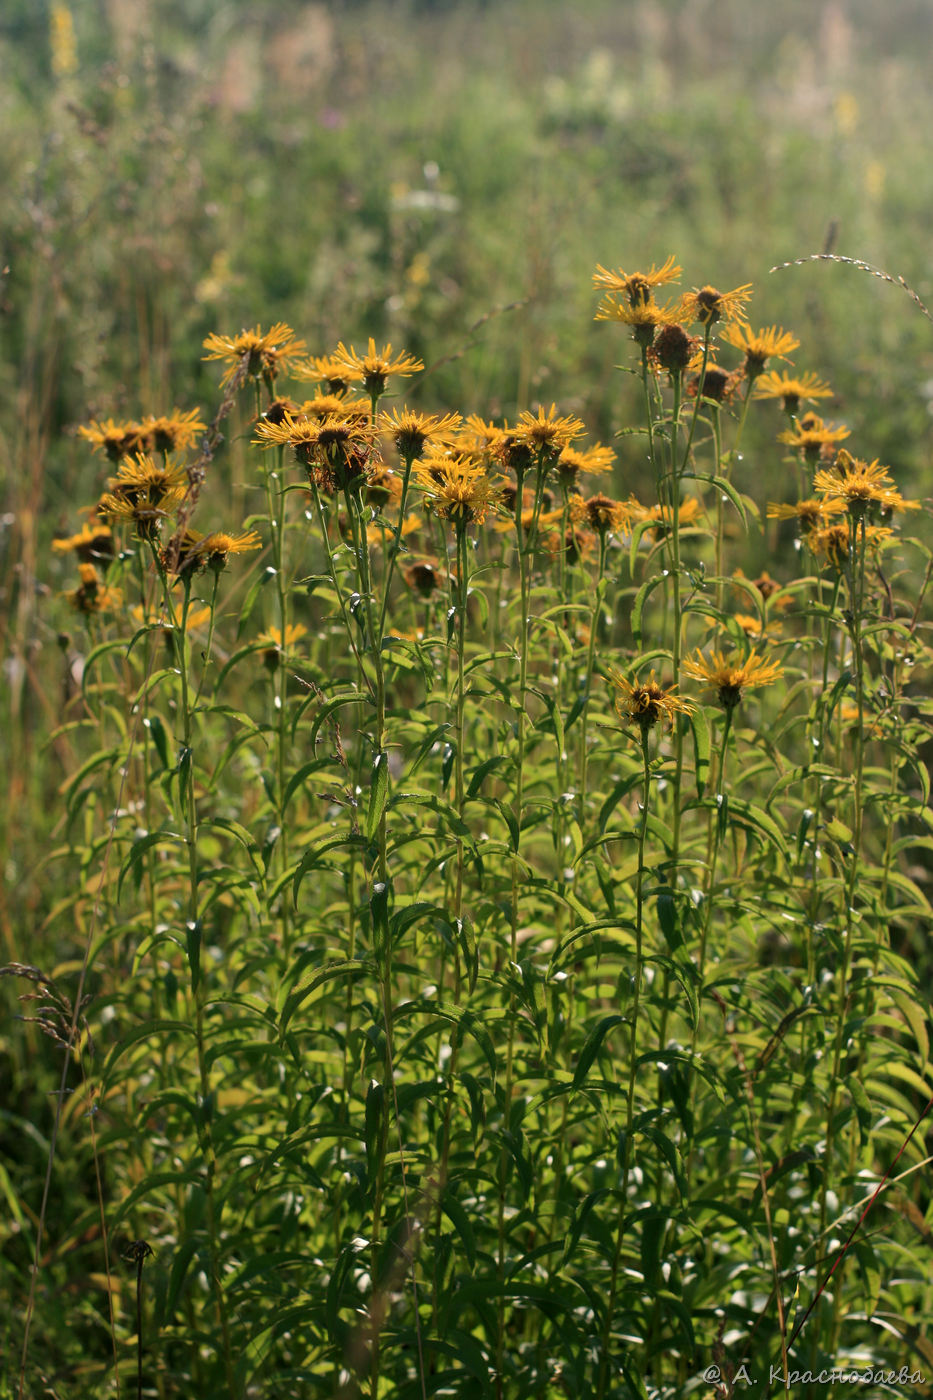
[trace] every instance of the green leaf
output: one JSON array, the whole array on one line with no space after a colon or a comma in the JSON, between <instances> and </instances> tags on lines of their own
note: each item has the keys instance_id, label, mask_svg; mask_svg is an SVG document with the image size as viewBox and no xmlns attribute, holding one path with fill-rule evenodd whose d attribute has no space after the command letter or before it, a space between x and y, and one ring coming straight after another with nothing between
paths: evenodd
<instances>
[{"instance_id":1,"label":"green leaf","mask_svg":"<svg viewBox=\"0 0 933 1400\"><path fill-rule=\"evenodd\" d=\"M498 768L512 761L506 755L492 755L479 764L472 774L466 794L466 800L472 800L477 796L487 776Z\"/></svg>"},{"instance_id":2,"label":"green leaf","mask_svg":"<svg viewBox=\"0 0 933 1400\"><path fill-rule=\"evenodd\" d=\"M579 1055L572 1082L572 1087L575 1091L580 1088L608 1032L624 1020L623 1016L615 1014L603 1018L589 1034Z\"/></svg>"},{"instance_id":3,"label":"green leaf","mask_svg":"<svg viewBox=\"0 0 933 1400\"><path fill-rule=\"evenodd\" d=\"M631 614L631 627L636 646L640 648L642 644L642 618L644 607L650 595L664 580L664 574L653 576L644 582L639 588L634 601Z\"/></svg>"},{"instance_id":4,"label":"green leaf","mask_svg":"<svg viewBox=\"0 0 933 1400\"><path fill-rule=\"evenodd\" d=\"M280 1034L284 1032L298 1007L320 986L332 979L361 974L370 970L370 964L362 959L354 958L330 963L313 969L307 976L303 976L287 995L279 1019Z\"/></svg>"},{"instance_id":5,"label":"green leaf","mask_svg":"<svg viewBox=\"0 0 933 1400\"><path fill-rule=\"evenodd\" d=\"M365 826L366 835L370 839L374 838L379 828L382 817L387 805L389 789L389 775L388 754L383 751L375 756L370 786L370 791Z\"/></svg>"}]
</instances>

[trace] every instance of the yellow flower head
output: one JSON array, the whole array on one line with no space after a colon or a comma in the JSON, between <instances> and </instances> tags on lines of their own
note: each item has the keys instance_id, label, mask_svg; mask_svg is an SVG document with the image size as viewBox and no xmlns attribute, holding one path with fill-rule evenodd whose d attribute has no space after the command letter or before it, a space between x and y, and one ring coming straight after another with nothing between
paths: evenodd
<instances>
[{"instance_id":1,"label":"yellow flower head","mask_svg":"<svg viewBox=\"0 0 933 1400\"><path fill-rule=\"evenodd\" d=\"M855 458L843 450L838 453L833 469L817 471L814 478L814 488L823 493L825 501L839 502L854 519L861 519L872 511L889 513L905 505L887 470L876 460L870 464Z\"/></svg>"},{"instance_id":2,"label":"yellow flower head","mask_svg":"<svg viewBox=\"0 0 933 1400\"><path fill-rule=\"evenodd\" d=\"M183 502L187 487L187 474L183 467L172 465L166 458L165 465L157 465L151 455L141 453L125 458L119 465L116 477L108 479L109 490L101 498L98 508L102 515L116 521L133 523L140 538L153 539L158 535L162 522Z\"/></svg>"},{"instance_id":3,"label":"yellow flower head","mask_svg":"<svg viewBox=\"0 0 933 1400\"><path fill-rule=\"evenodd\" d=\"M609 531L616 533L628 532L631 527L631 518L628 506L624 503L616 501L601 493L598 493L581 502L582 516L586 523L600 534Z\"/></svg>"},{"instance_id":4,"label":"yellow flower head","mask_svg":"<svg viewBox=\"0 0 933 1400\"><path fill-rule=\"evenodd\" d=\"M296 338L295 332L285 323L279 321L264 333L259 325L250 330L243 330L234 336L212 334L202 343L208 352L203 358L207 360L224 360L230 362L220 382L225 385L236 376L241 366L245 364L247 377L274 380L280 370L305 349L305 341Z\"/></svg>"},{"instance_id":5,"label":"yellow flower head","mask_svg":"<svg viewBox=\"0 0 933 1400\"><path fill-rule=\"evenodd\" d=\"M139 426L139 447L149 451L168 452L186 450L206 428L206 424L198 418L198 409L183 412L177 408L170 414L157 417L150 415L141 420Z\"/></svg>"},{"instance_id":6,"label":"yellow flower head","mask_svg":"<svg viewBox=\"0 0 933 1400\"><path fill-rule=\"evenodd\" d=\"M84 525L80 531L69 537L52 539L52 550L57 553L74 552L80 562L90 564L99 563L105 566L113 559L115 551L112 533L108 526L92 518Z\"/></svg>"},{"instance_id":7,"label":"yellow flower head","mask_svg":"<svg viewBox=\"0 0 933 1400\"><path fill-rule=\"evenodd\" d=\"M66 592L64 596L75 611L88 615L106 611L113 611L121 605L122 597L119 589L107 587L100 579L93 564L89 563L79 563L80 584L76 589Z\"/></svg>"},{"instance_id":8,"label":"yellow flower head","mask_svg":"<svg viewBox=\"0 0 933 1400\"><path fill-rule=\"evenodd\" d=\"M310 481L329 494L339 490L357 488L362 485L373 462L374 436L367 413L341 413L329 415L320 420L284 418L281 423L258 422L256 442L265 447L283 445L292 446L297 460L306 468Z\"/></svg>"},{"instance_id":9,"label":"yellow flower head","mask_svg":"<svg viewBox=\"0 0 933 1400\"><path fill-rule=\"evenodd\" d=\"M599 265L593 277L593 284L596 289L624 294L631 307L647 304L652 298L652 292L655 287L674 282L681 276L682 270L675 262L674 256L670 256L659 269L653 264L648 272L635 272L628 274L621 270L611 271Z\"/></svg>"},{"instance_id":10,"label":"yellow flower head","mask_svg":"<svg viewBox=\"0 0 933 1400\"><path fill-rule=\"evenodd\" d=\"M841 522L822 526L811 531L806 537L806 543L820 564L827 564L839 574L843 573L849 560L850 546L850 524ZM894 536L890 528L868 524L865 528L866 548L876 556Z\"/></svg>"},{"instance_id":11,"label":"yellow flower head","mask_svg":"<svg viewBox=\"0 0 933 1400\"><path fill-rule=\"evenodd\" d=\"M773 326L754 331L744 322L725 326L722 336L723 340L745 353L744 371L746 379L755 380L763 373L768 359L773 357L785 358L801 344L797 338L777 326Z\"/></svg>"},{"instance_id":12,"label":"yellow flower head","mask_svg":"<svg viewBox=\"0 0 933 1400\"><path fill-rule=\"evenodd\" d=\"M381 351L377 351L374 339L370 336L366 355L359 355L352 346L348 349L341 341L333 358L347 371L361 379L366 392L373 398L381 396L385 390L388 375L409 376L424 369L424 362L403 351L393 361L391 344L387 343Z\"/></svg>"},{"instance_id":13,"label":"yellow flower head","mask_svg":"<svg viewBox=\"0 0 933 1400\"><path fill-rule=\"evenodd\" d=\"M283 639L282 629L273 625L258 635L257 641L265 644L265 648L261 654L263 665L271 671L275 671L279 666L281 658L292 650L296 642L307 635L307 628L302 624L287 623Z\"/></svg>"},{"instance_id":14,"label":"yellow flower head","mask_svg":"<svg viewBox=\"0 0 933 1400\"><path fill-rule=\"evenodd\" d=\"M610 292L600 301L594 320L618 321L631 327L633 337L640 346L646 349L652 345L660 328L682 323L685 318L682 309L682 303L661 305L652 301L632 303Z\"/></svg>"},{"instance_id":15,"label":"yellow flower head","mask_svg":"<svg viewBox=\"0 0 933 1400\"><path fill-rule=\"evenodd\" d=\"M169 541L161 552L162 564L180 578L189 578L207 567L218 572L225 567L228 556L252 551L261 547L261 539L257 532L249 531L234 535L224 532L213 532L206 535L188 528L181 537Z\"/></svg>"},{"instance_id":16,"label":"yellow flower head","mask_svg":"<svg viewBox=\"0 0 933 1400\"><path fill-rule=\"evenodd\" d=\"M801 531L808 531L829 522L831 517L842 512L844 508L841 502L807 498L794 504L769 502L767 506L767 518L785 520L796 519Z\"/></svg>"},{"instance_id":17,"label":"yellow flower head","mask_svg":"<svg viewBox=\"0 0 933 1400\"><path fill-rule=\"evenodd\" d=\"M500 483L489 476L483 464L465 454L446 456L438 453L427 456L417 464L417 480L424 491L427 508L440 518L450 520L460 529L471 523L482 524L489 512L497 508L501 499Z\"/></svg>"},{"instance_id":18,"label":"yellow flower head","mask_svg":"<svg viewBox=\"0 0 933 1400\"><path fill-rule=\"evenodd\" d=\"M310 381L324 384L329 394L340 396L345 395L352 384L361 382L362 375L359 370L350 367L336 355L319 357L310 357L306 359L296 359L288 370L290 377L302 381Z\"/></svg>"},{"instance_id":19,"label":"yellow flower head","mask_svg":"<svg viewBox=\"0 0 933 1400\"><path fill-rule=\"evenodd\" d=\"M420 456L427 442L442 447L450 446L461 423L460 414L451 413L440 416L404 409L382 414L380 420L380 428L390 436L401 456L408 461Z\"/></svg>"},{"instance_id":20,"label":"yellow flower head","mask_svg":"<svg viewBox=\"0 0 933 1400\"><path fill-rule=\"evenodd\" d=\"M602 475L611 471L615 460L615 453L609 448L597 443L587 449L578 449L568 446L562 450L557 462L557 473L560 483L569 489L575 489L579 474Z\"/></svg>"},{"instance_id":21,"label":"yellow flower head","mask_svg":"<svg viewBox=\"0 0 933 1400\"><path fill-rule=\"evenodd\" d=\"M817 414L810 412L800 419L796 427L785 431L778 435L778 440L803 453L805 459L814 464L825 452L834 450L836 445L850 436L850 430L844 426L836 427L826 423Z\"/></svg>"},{"instance_id":22,"label":"yellow flower head","mask_svg":"<svg viewBox=\"0 0 933 1400\"><path fill-rule=\"evenodd\" d=\"M500 445L506 430L484 419L479 414L471 414L464 420L455 445L458 449L466 452L484 454L498 459Z\"/></svg>"},{"instance_id":23,"label":"yellow flower head","mask_svg":"<svg viewBox=\"0 0 933 1400\"><path fill-rule=\"evenodd\" d=\"M745 284L727 292L722 292L709 284L685 294L680 303L678 319L710 326L722 320L728 322L741 319L745 307L753 292L752 284Z\"/></svg>"},{"instance_id":24,"label":"yellow flower head","mask_svg":"<svg viewBox=\"0 0 933 1400\"><path fill-rule=\"evenodd\" d=\"M91 443L94 448L103 452L112 462L116 463L129 454L140 449L140 424L134 421L117 422L112 419L108 419L102 422L92 421L89 425L78 427L78 434Z\"/></svg>"},{"instance_id":25,"label":"yellow flower head","mask_svg":"<svg viewBox=\"0 0 933 1400\"><path fill-rule=\"evenodd\" d=\"M676 695L675 688L664 689L658 684L652 671L646 682L632 682L615 668L611 668L607 676L616 690L615 703L616 713L624 723L637 723L644 735L660 721L664 721L672 729L677 714L690 714L695 707L692 703Z\"/></svg>"},{"instance_id":26,"label":"yellow flower head","mask_svg":"<svg viewBox=\"0 0 933 1400\"><path fill-rule=\"evenodd\" d=\"M732 709L741 701L744 691L772 684L783 676L783 669L779 663L767 660L753 651L743 660L736 651L728 655L719 651L713 651L708 661L698 649L695 658L685 659L683 663L684 674L701 681L709 688L716 689L721 704L727 709Z\"/></svg>"},{"instance_id":27,"label":"yellow flower head","mask_svg":"<svg viewBox=\"0 0 933 1400\"><path fill-rule=\"evenodd\" d=\"M516 434L524 440L538 461L555 461L565 448L585 431L585 424L575 416L559 416L556 405L552 403L547 411L540 406L536 414L526 411L521 414L515 429Z\"/></svg>"},{"instance_id":28,"label":"yellow flower head","mask_svg":"<svg viewBox=\"0 0 933 1400\"><path fill-rule=\"evenodd\" d=\"M674 518L672 507L666 503L659 503L649 507L644 506L631 496L627 504L632 519L636 524L646 520L652 522L649 532L653 540L657 541L667 537L673 527ZM678 522L680 528L691 526L698 522L703 515L701 502L696 498L688 497L679 503Z\"/></svg>"},{"instance_id":29,"label":"yellow flower head","mask_svg":"<svg viewBox=\"0 0 933 1400\"><path fill-rule=\"evenodd\" d=\"M539 517L536 543L554 558L563 553L570 564L575 564L592 552L596 541L594 534L583 527L587 522L581 497L575 495L571 500L569 525L562 531L564 516L563 508L542 513ZM534 513L527 522L528 527L532 522ZM523 514L523 524L527 523Z\"/></svg>"},{"instance_id":30,"label":"yellow flower head","mask_svg":"<svg viewBox=\"0 0 933 1400\"><path fill-rule=\"evenodd\" d=\"M791 376L786 373L772 370L764 373L756 381L753 393L754 398L763 400L781 398L784 410L795 414L802 401L813 402L822 398L832 397L833 392L829 385L809 370L798 376Z\"/></svg>"},{"instance_id":31,"label":"yellow flower head","mask_svg":"<svg viewBox=\"0 0 933 1400\"><path fill-rule=\"evenodd\" d=\"M735 613L734 619L748 640L754 643L766 641L778 636L782 630L780 622L763 623L759 616L740 613Z\"/></svg>"},{"instance_id":32,"label":"yellow flower head","mask_svg":"<svg viewBox=\"0 0 933 1400\"><path fill-rule=\"evenodd\" d=\"M322 421L326 418L338 417L348 419L352 419L362 426L368 427L371 417L369 404L363 399L330 393L317 395L313 398L304 402L292 416L296 418L307 418Z\"/></svg>"}]
</instances>

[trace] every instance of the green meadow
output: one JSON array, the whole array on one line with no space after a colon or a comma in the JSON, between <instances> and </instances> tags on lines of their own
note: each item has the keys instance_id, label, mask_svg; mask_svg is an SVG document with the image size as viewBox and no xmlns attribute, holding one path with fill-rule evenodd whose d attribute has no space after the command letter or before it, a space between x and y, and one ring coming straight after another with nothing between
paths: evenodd
<instances>
[{"instance_id":1,"label":"green meadow","mask_svg":"<svg viewBox=\"0 0 933 1400\"><path fill-rule=\"evenodd\" d=\"M0 380L3 871L0 904L0 1400L142 1397L527 1400L933 1393L931 927L930 464L933 354L928 94L933 15L924 0L787 0L770 7L717 0L321 2L8 0L0 19Z\"/></svg>"}]
</instances>

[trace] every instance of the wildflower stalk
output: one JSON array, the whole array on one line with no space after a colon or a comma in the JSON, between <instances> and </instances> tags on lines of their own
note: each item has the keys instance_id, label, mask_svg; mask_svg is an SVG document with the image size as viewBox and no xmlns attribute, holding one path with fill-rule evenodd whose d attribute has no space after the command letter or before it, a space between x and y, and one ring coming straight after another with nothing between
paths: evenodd
<instances>
[{"instance_id":1,"label":"wildflower stalk","mask_svg":"<svg viewBox=\"0 0 933 1400\"><path fill-rule=\"evenodd\" d=\"M683 475L688 465L702 401L702 388L708 362L712 329L712 323L706 323L704 331L704 339L701 364L697 384L697 391L679 473ZM679 371L675 376L675 402L680 387L681 375ZM672 431L672 443L676 442L676 414ZM718 471L719 460L717 455L716 467Z\"/></svg>"},{"instance_id":2,"label":"wildflower stalk","mask_svg":"<svg viewBox=\"0 0 933 1400\"><path fill-rule=\"evenodd\" d=\"M266 470L265 481L275 580L279 635L283 659L287 643L288 623L288 591L285 573L285 541L286 491L283 473L284 448L280 445L276 451L275 471ZM282 876L288 869L288 830L285 814L288 715L286 706L287 688L287 674L285 664L278 664L273 675L275 723L277 740L276 755L276 842L279 852L278 864ZM287 961L290 953L290 911L288 898L282 896L280 911L283 950Z\"/></svg>"},{"instance_id":3,"label":"wildflower stalk","mask_svg":"<svg viewBox=\"0 0 933 1400\"><path fill-rule=\"evenodd\" d=\"M851 640L858 712L855 735L852 830L850 868L844 884L845 916L845 934L842 960L838 975L838 1000L830 1082L824 1167L820 1195L820 1220L816 1270L819 1276L824 1258L823 1248L828 1222L828 1195L836 1147L836 1109L846 1028L855 915L855 901L858 884L863 823L864 735L864 662L861 627L864 606L866 529L864 513L857 518L850 511L847 578L849 597L848 623ZM831 1346L835 1346L840 1318L841 1293L837 1288L834 1298Z\"/></svg>"},{"instance_id":4,"label":"wildflower stalk","mask_svg":"<svg viewBox=\"0 0 933 1400\"><path fill-rule=\"evenodd\" d=\"M519 854L524 788L524 767L527 718L526 714L528 665L532 550L534 546L533 530L524 538L522 523L523 472L518 468L515 504L515 518L520 576L519 679L519 709L516 725L516 769L513 808L514 831L510 878L510 964L517 962L521 869ZM497 1270L500 1285L504 1283L506 1247L505 1210L506 1203L507 1149L503 1144L499 1166L497 1231L498 1235ZM514 1055L516 1012L514 993L510 993L505 1082L503 1105L504 1133L509 1132L514 1078ZM505 1339L505 1297L501 1289L498 1302L497 1355L498 1392L501 1396ZM536 495L540 493L542 475L539 469Z\"/></svg>"},{"instance_id":5,"label":"wildflower stalk","mask_svg":"<svg viewBox=\"0 0 933 1400\"><path fill-rule=\"evenodd\" d=\"M630 1013L629 1062L621 1185L619 1189L619 1208L608 1296L602 1334L596 1400L602 1400L607 1392L613 1317L616 1303L624 1237L628 1181L633 1162L635 1090L638 1062L637 1043L644 956L643 940L644 914L645 851L649 816L650 784L649 723L641 722L640 735L643 766L641 816L639 827L637 867L635 887L635 962L633 996Z\"/></svg>"},{"instance_id":6,"label":"wildflower stalk","mask_svg":"<svg viewBox=\"0 0 933 1400\"><path fill-rule=\"evenodd\" d=\"M411 475L415 454L409 451L405 453L403 478L399 506L399 518L393 534L384 584L384 590L379 619L378 634L380 647L384 635L390 589L396 567L400 548Z\"/></svg>"},{"instance_id":7,"label":"wildflower stalk","mask_svg":"<svg viewBox=\"0 0 933 1400\"><path fill-rule=\"evenodd\" d=\"M588 775L588 726L589 702L594 672L596 641L601 610L605 594L605 571L607 552L608 530L599 530L599 557L593 605L590 617L587 657L583 685L584 702L580 716L579 786L579 806L581 825L585 818Z\"/></svg>"},{"instance_id":8,"label":"wildflower stalk","mask_svg":"<svg viewBox=\"0 0 933 1400\"><path fill-rule=\"evenodd\" d=\"M219 1214L216 1198L217 1161L212 1130L213 1098L208 1067L205 1025L206 988L200 965L202 932L199 915L198 825L194 777L194 762L189 668L188 621L191 593L190 575L182 574L184 593L180 620L175 610L169 578L155 541L149 543L162 587L164 602L171 623L180 680L183 733L177 773L180 805L188 854L188 914L186 928L192 989L195 1002L195 1036L200 1096L200 1134L205 1163L205 1186L212 1291L222 1339L222 1357L228 1396L233 1400L239 1392L235 1380L229 1320L221 1276L219 1241Z\"/></svg>"}]
</instances>

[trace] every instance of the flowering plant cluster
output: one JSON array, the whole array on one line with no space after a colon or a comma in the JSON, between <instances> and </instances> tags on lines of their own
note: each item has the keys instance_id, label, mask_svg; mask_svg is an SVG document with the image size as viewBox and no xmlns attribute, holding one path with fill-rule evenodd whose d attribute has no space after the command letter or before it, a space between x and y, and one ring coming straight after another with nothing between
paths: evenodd
<instances>
[{"instance_id":1,"label":"flowering plant cluster","mask_svg":"<svg viewBox=\"0 0 933 1400\"><path fill-rule=\"evenodd\" d=\"M195 409L79 430L111 471L77 531L53 542L80 576L56 604L82 629L82 683L67 693L64 735L91 748L64 783L68 835L56 856L82 872L67 911L94 949L97 1059L71 1036L83 1076L76 1094L107 1127L106 1174L104 1232L132 1228L138 1276L163 1268L145 1331L154 1386L229 1397L278 1393L386 1396L679 1396L716 1348L785 1377L802 1358L815 1375L844 1350L854 1370L892 1366L889 1333L872 1321L881 1293L915 1331L922 1326L923 1267L906 1264L905 1221L923 1218L910 1176L922 1163L912 1132L929 1091L926 1028L910 963L911 940L931 922L916 852L927 849L926 702L911 683L924 643L930 551L900 529L922 513L885 465L850 451L850 430L815 413L833 391L813 370L795 371L796 335L748 321L752 286L658 294L682 276L673 256L646 271L596 269L600 334L628 330L645 412L636 437L648 472L588 436L582 417L542 402L491 422L467 408L416 407L422 361L388 344L309 349L287 323L209 336L204 351L221 369L221 405L209 426ZM788 499L762 502L740 447L749 412L781 413L774 437ZM205 528L226 420L246 471L243 517ZM867 1239L859 1218L899 1158L906 1220L891 1212ZM927 561L920 584L896 587L910 553ZM114 1338L143 1335L115 1311Z\"/></svg>"}]
</instances>

